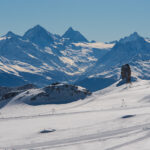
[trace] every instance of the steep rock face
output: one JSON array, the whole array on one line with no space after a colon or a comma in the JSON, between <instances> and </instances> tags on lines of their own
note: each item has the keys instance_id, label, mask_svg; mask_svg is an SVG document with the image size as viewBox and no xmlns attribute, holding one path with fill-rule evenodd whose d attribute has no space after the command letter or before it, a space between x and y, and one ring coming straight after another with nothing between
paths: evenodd
<instances>
[{"instance_id":1,"label":"steep rock face","mask_svg":"<svg viewBox=\"0 0 150 150\"><path fill-rule=\"evenodd\" d=\"M122 66L121 69L121 76L124 81L125 78L126 82L126 83L130 83L131 81L131 70L129 64L126 64Z\"/></svg>"}]
</instances>

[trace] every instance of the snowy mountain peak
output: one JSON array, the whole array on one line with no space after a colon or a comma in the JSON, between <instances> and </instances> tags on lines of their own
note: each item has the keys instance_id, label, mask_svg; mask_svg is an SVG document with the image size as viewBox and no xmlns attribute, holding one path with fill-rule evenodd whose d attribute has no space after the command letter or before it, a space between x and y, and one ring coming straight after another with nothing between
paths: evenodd
<instances>
[{"instance_id":1,"label":"snowy mountain peak","mask_svg":"<svg viewBox=\"0 0 150 150\"><path fill-rule=\"evenodd\" d=\"M38 25L35 26L27 31L25 34L28 34L26 33L30 31L31 33L31 31L34 32L47 32L42 26Z\"/></svg>"},{"instance_id":2,"label":"snowy mountain peak","mask_svg":"<svg viewBox=\"0 0 150 150\"><path fill-rule=\"evenodd\" d=\"M8 31L6 35L3 37L14 37L12 38L16 37L20 37L21 36L17 35L11 31Z\"/></svg>"},{"instance_id":3,"label":"snowy mountain peak","mask_svg":"<svg viewBox=\"0 0 150 150\"><path fill-rule=\"evenodd\" d=\"M28 30L27 31L24 35L24 37L29 38L33 36L44 34L50 34L47 30L46 32L46 28L45 30L42 26L39 25L37 25L32 28Z\"/></svg>"},{"instance_id":4,"label":"snowy mountain peak","mask_svg":"<svg viewBox=\"0 0 150 150\"><path fill-rule=\"evenodd\" d=\"M120 42L123 43L131 42L139 40L142 40L140 39L144 40L144 38L143 38L136 32L135 32L130 35L124 38L120 39L119 43Z\"/></svg>"},{"instance_id":5,"label":"snowy mountain peak","mask_svg":"<svg viewBox=\"0 0 150 150\"><path fill-rule=\"evenodd\" d=\"M67 31L70 32L74 32L75 30L71 27L69 27Z\"/></svg>"},{"instance_id":6,"label":"snowy mountain peak","mask_svg":"<svg viewBox=\"0 0 150 150\"><path fill-rule=\"evenodd\" d=\"M44 29L41 25L37 24L37 25L33 27L36 29Z\"/></svg>"},{"instance_id":7,"label":"snowy mountain peak","mask_svg":"<svg viewBox=\"0 0 150 150\"><path fill-rule=\"evenodd\" d=\"M136 32L132 33L128 38L128 39L133 40L135 40L141 38L141 36Z\"/></svg>"},{"instance_id":8,"label":"snowy mountain peak","mask_svg":"<svg viewBox=\"0 0 150 150\"><path fill-rule=\"evenodd\" d=\"M53 43L55 38L54 35L49 32L45 29L39 25L36 25L36 26L30 29L24 34L24 38L28 39L39 46L42 47L48 46L52 43Z\"/></svg>"},{"instance_id":9,"label":"snowy mountain peak","mask_svg":"<svg viewBox=\"0 0 150 150\"><path fill-rule=\"evenodd\" d=\"M140 35L136 32L134 32L130 35L134 36L138 36Z\"/></svg>"},{"instance_id":10,"label":"snowy mountain peak","mask_svg":"<svg viewBox=\"0 0 150 150\"><path fill-rule=\"evenodd\" d=\"M71 42L79 43L77 42L88 42L88 41L79 31L75 31L72 27L69 27L67 31L64 33L62 37L64 38L68 38Z\"/></svg>"}]
</instances>

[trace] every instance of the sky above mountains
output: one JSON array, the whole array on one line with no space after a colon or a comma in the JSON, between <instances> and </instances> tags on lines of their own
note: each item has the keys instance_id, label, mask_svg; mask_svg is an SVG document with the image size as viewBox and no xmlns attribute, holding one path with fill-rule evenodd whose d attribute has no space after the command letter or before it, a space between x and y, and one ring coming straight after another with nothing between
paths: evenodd
<instances>
[{"instance_id":1,"label":"sky above mountains","mask_svg":"<svg viewBox=\"0 0 150 150\"><path fill-rule=\"evenodd\" d=\"M102 42L108 41L117 40L121 37L128 35L136 30L140 34L145 37L150 37L150 22L149 17L150 11L149 7L150 5L150 1L146 0L85 0L26 0L0 0L0 36L6 34L10 30L18 34L22 35L28 29L37 24L39 24L46 28L46 29L52 33L56 33L62 35L70 26L79 31L89 40L104 41Z\"/></svg>"}]
</instances>

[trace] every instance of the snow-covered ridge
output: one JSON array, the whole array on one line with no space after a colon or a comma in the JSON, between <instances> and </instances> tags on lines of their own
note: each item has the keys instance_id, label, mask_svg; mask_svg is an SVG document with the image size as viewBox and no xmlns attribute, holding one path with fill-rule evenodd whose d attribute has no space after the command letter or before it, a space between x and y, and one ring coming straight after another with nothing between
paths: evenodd
<instances>
[{"instance_id":1,"label":"snow-covered ridge","mask_svg":"<svg viewBox=\"0 0 150 150\"><path fill-rule=\"evenodd\" d=\"M1 87L0 98L0 107L2 107L5 105L14 105L19 103L19 104L23 103L31 105L35 105L54 104L63 104L68 103L82 99L83 99L89 95L91 95L91 92L82 87L77 86L73 85L65 84L55 83L51 85L43 88L38 88L35 86L31 84L26 85L21 87L13 88L11 88Z\"/></svg>"}]
</instances>

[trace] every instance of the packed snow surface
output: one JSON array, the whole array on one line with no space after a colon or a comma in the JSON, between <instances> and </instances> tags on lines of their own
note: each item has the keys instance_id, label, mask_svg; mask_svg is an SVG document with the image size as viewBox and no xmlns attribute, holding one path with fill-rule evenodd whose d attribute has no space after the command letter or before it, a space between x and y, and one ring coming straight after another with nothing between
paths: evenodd
<instances>
[{"instance_id":1,"label":"packed snow surface","mask_svg":"<svg viewBox=\"0 0 150 150\"><path fill-rule=\"evenodd\" d=\"M0 109L0 150L8 149L19 150L23 149L27 150L31 149L62 150L128 150L148 150L150 146L150 81L141 80L134 83L120 86L116 83L105 89L94 93L90 96L83 100L81 100L71 103L59 105L45 105L33 106L22 103L12 103Z\"/></svg>"}]
</instances>

